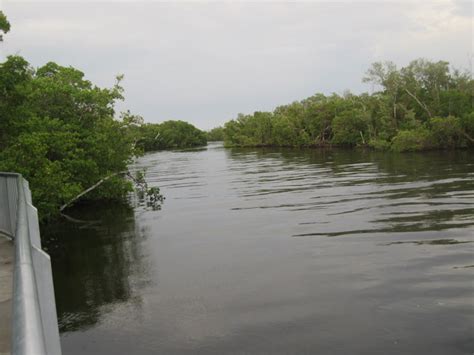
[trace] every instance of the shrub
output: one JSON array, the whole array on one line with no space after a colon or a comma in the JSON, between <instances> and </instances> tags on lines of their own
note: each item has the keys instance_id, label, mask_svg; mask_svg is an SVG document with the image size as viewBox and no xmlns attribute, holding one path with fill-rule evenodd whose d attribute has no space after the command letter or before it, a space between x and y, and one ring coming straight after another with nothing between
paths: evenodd
<instances>
[{"instance_id":1,"label":"shrub","mask_svg":"<svg viewBox=\"0 0 474 355\"><path fill-rule=\"evenodd\" d=\"M376 150L387 150L389 149L391 144L389 141L382 139L373 139L368 142L369 147L370 147Z\"/></svg>"},{"instance_id":2,"label":"shrub","mask_svg":"<svg viewBox=\"0 0 474 355\"><path fill-rule=\"evenodd\" d=\"M447 148L453 148L457 146L463 146L465 141L465 140L462 134L462 129L460 119L452 116L449 116L445 118L439 117L435 117L430 120L430 128L434 145L438 147Z\"/></svg>"},{"instance_id":3,"label":"shrub","mask_svg":"<svg viewBox=\"0 0 474 355\"><path fill-rule=\"evenodd\" d=\"M332 142L336 144L351 145L355 145L359 144L364 143L363 132L367 131L367 119L366 115L362 112L358 110L348 110L350 111L345 111L338 115L333 121L333 137Z\"/></svg>"},{"instance_id":4,"label":"shrub","mask_svg":"<svg viewBox=\"0 0 474 355\"><path fill-rule=\"evenodd\" d=\"M413 130L403 130L399 131L397 135L392 139L391 148L394 151L400 152L407 151L417 151L430 148L432 146L431 141L431 135L430 131L425 128L421 127Z\"/></svg>"}]
</instances>

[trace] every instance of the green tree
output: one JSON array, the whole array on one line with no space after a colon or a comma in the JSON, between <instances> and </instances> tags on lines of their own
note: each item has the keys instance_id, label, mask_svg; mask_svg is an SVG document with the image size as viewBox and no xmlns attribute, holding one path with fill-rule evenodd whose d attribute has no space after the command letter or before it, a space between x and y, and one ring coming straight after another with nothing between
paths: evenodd
<instances>
[{"instance_id":1,"label":"green tree","mask_svg":"<svg viewBox=\"0 0 474 355\"><path fill-rule=\"evenodd\" d=\"M207 140L210 141L223 141L224 139L224 128L222 127L216 127L207 132Z\"/></svg>"},{"instance_id":2,"label":"green tree","mask_svg":"<svg viewBox=\"0 0 474 355\"><path fill-rule=\"evenodd\" d=\"M456 117L450 116L445 118L439 117L435 117L430 120L429 125L434 145L438 147L445 148L450 148L461 147L465 145L465 137L462 129L461 120Z\"/></svg>"},{"instance_id":3,"label":"green tree","mask_svg":"<svg viewBox=\"0 0 474 355\"><path fill-rule=\"evenodd\" d=\"M374 84L379 90L372 94L364 93L357 95L347 92L342 95L333 94L329 96L317 94L301 101L277 107L273 112L256 112L251 115L241 115L224 125L224 145L229 146L310 146L343 145L351 146L364 145L378 149L392 149L397 151L474 146L474 115L473 110L474 94L474 82L470 74L451 69L446 61L433 62L418 58L399 70L393 62L379 62L372 64L362 81Z\"/></svg>"},{"instance_id":4,"label":"green tree","mask_svg":"<svg viewBox=\"0 0 474 355\"><path fill-rule=\"evenodd\" d=\"M1 133L0 170L15 171L24 175L30 182L34 203L38 208L42 219L52 217L59 213L59 206L67 202L79 193L107 177L103 184L85 197L89 199L121 199L131 188L131 183L118 174L127 170L127 165L135 154L132 138L129 133L127 122L114 119L114 105L117 100L122 98L122 89L118 81L113 88L99 88L83 78L84 74L76 69L49 63L35 70L22 57L10 56L0 67L0 89L3 94L0 101Z\"/></svg>"},{"instance_id":5,"label":"green tree","mask_svg":"<svg viewBox=\"0 0 474 355\"><path fill-rule=\"evenodd\" d=\"M3 34L4 34L8 33L10 30L10 24L5 14L1 11L0 12L0 31L1 31L4 33L0 33L0 42L3 41Z\"/></svg>"},{"instance_id":6,"label":"green tree","mask_svg":"<svg viewBox=\"0 0 474 355\"><path fill-rule=\"evenodd\" d=\"M360 144L366 144L365 138L368 127L368 123L369 119L367 113L366 113L359 109L354 109L345 111L337 115L333 122L333 131L334 133L332 141L337 144L354 146Z\"/></svg>"},{"instance_id":7,"label":"green tree","mask_svg":"<svg viewBox=\"0 0 474 355\"><path fill-rule=\"evenodd\" d=\"M137 146L141 148L145 151L149 151L167 149L175 149L188 148L202 146L207 144L207 134L188 123L183 121L168 120L160 124L153 124L149 123L141 126L138 131Z\"/></svg>"}]
</instances>

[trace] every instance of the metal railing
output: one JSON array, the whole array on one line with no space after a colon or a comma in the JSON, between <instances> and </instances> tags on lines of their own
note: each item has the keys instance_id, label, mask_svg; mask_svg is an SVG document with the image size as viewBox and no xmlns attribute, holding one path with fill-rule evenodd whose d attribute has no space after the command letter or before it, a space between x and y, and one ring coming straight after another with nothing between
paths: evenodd
<instances>
[{"instance_id":1,"label":"metal railing","mask_svg":"<svg viewBox=\"0 0 474 355\"><path fill-rule=\"evenodd\" d=\"M12 238L15 245L15 254L12 301L13 305L12 328L12 355L60 355L61 353L50 258L41 248L41 244L37 212L31 201L31 194L28 183L20 174L0 172L0 231Z\"/></svg>"}]
</instances>

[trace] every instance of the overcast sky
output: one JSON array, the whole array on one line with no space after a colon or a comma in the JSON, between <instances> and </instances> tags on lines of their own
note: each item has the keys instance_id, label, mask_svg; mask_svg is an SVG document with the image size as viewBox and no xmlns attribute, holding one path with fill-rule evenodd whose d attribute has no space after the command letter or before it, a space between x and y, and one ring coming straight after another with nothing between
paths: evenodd
<instances>
[{"instance_id":1,"label":"overcast sky","mask_svg":"<svg viewBox=\"0 0 474 355\"><path fill-rule=\"evenodd\" d=\"M116 74L124 74L125 102L118 107L142 115L148 122L159 122L169 119L180 119L190 122L203 129L209 129L235 117L239 112L250 113L259 110L271 110L276 106L305 98L317 92L340 93L347 89L357 93L371 89L360 81L365 71L373 61L390 60L405 66L410 60L421 57L436 60L446 60L456 67L469 69L473 56L473 9L470 1L446 0L434 2L419 0L363 2L359 1L331 2L206 2L108 1L66 1L45 2L5 1L0 2L13 27L0 46L3 55L20 54L36 66L52 61L84 71L88 79L100 86L112 86Z\"/></svg>"}]
</instances>

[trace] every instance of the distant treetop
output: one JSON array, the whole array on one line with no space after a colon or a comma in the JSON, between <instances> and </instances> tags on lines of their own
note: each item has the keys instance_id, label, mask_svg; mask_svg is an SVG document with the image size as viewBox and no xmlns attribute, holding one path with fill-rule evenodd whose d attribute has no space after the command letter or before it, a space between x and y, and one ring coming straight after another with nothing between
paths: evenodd
<instances>
[{"instance_id":1,"label":"distant treetop","mask_svg":"<svg viewBox=\"0 0 474 355\"><path fill-rule=\"evenodd\" d=\"M0 31L4 32L2 33L0 33L0 41L3 41L3 34L4 34L8 33L10 29L10 24L5 14L1 11L0 12Z\"/></svg>"}]
</instances>

